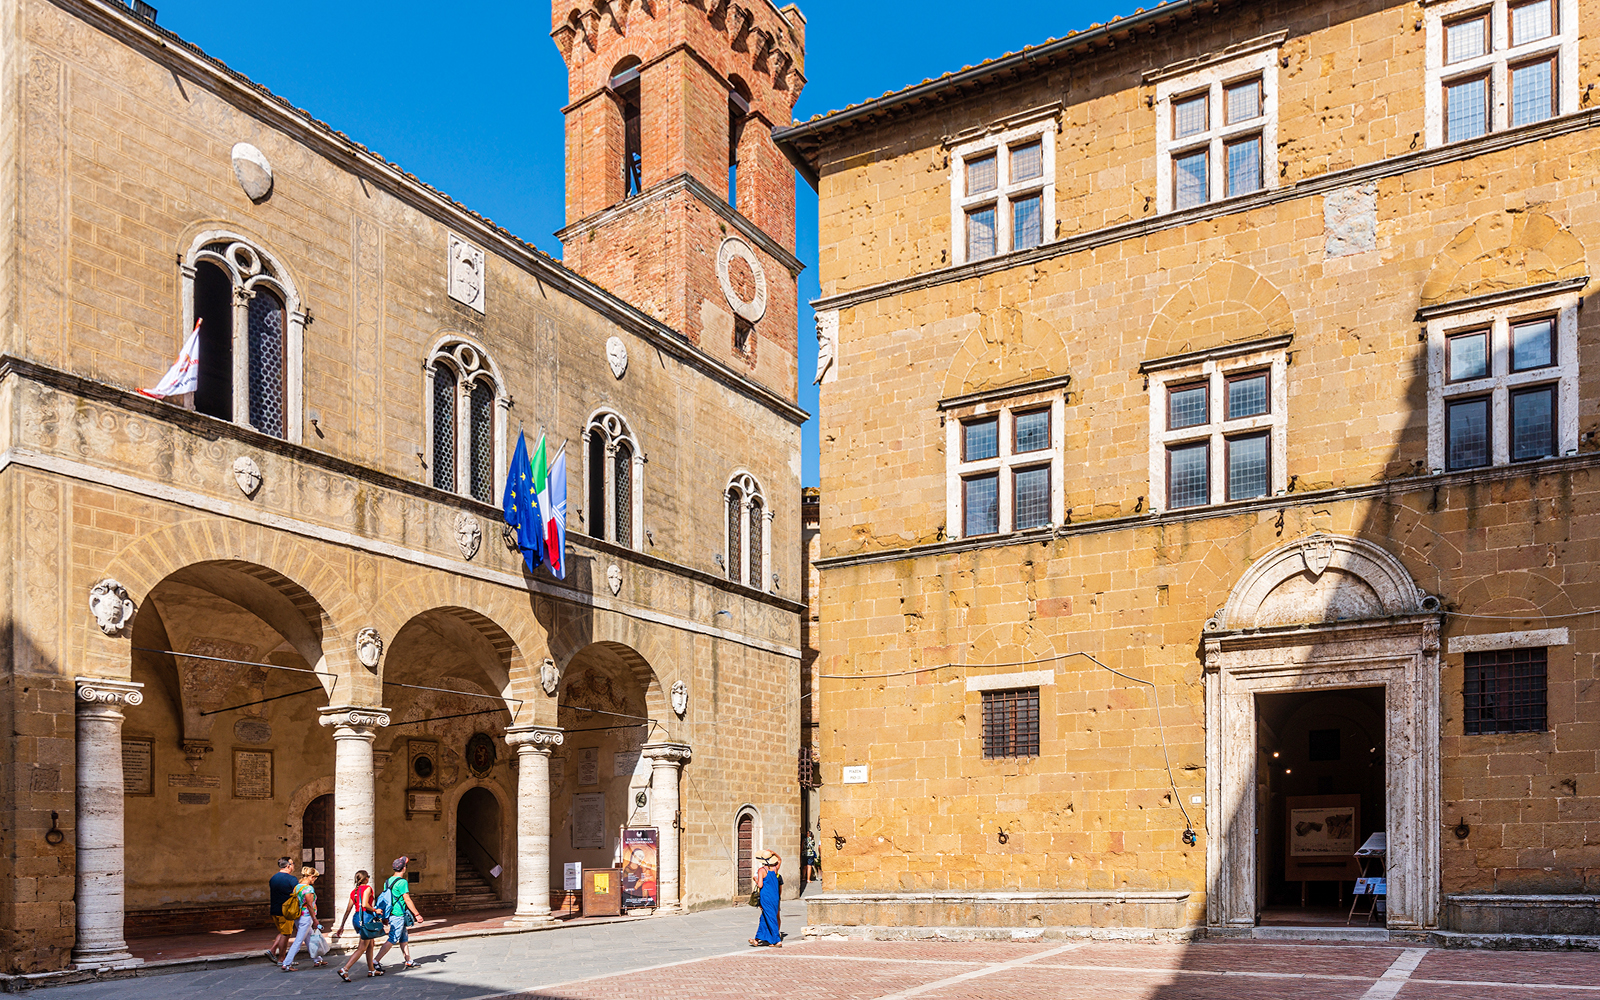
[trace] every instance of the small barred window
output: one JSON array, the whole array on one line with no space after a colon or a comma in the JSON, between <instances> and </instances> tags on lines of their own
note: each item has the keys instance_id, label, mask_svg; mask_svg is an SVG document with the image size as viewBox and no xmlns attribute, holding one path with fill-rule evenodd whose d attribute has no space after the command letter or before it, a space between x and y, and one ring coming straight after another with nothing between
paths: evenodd
<instances>
[{"instance_id":1,"label":"small barred window","mask_svg":"<svg viewBox=\"0 0 1600 1000\"><path fill-rule=\"evenodd\" d=\"M1465 659L1464 704L1464 730L1466 735L1502 733L1540 732L1547 730L1547 651L1542 648L1467 653Z\"/></svg>"},{"instance_id":2,"label":"small barred window","mask_svg":"<svg viewBox=\"0 0 1600 1000\"><path fill-rule=\"evenodd\" d=\"M1039 755L1039 738L1040 722L1039 689L1035 688L1001 691L987 691L982 693L983 755L986 759L1016 757L1034 757Z\"/></svg>"}]
</instances>

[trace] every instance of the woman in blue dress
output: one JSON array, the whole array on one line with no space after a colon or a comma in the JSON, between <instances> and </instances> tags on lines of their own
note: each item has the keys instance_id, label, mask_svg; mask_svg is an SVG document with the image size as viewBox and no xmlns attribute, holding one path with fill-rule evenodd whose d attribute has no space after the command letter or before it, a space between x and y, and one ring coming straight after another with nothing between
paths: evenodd
<instances>
[{"instance_id":1,"label":"woman in blue dress","mask_svg":"<svg viewBox=\"0 0 1600 1000\"><path fill-rule=\"evenodd\" d=\"M778 871L781 861L780 856L769 850L763 850L757 857L762 866L755 877L755 887L759 893L761 915L756 936L748 941L752 947L768 946L782 948L782 938L780 926L780 913L782 878Z\"/></svg>"}]
</instances>

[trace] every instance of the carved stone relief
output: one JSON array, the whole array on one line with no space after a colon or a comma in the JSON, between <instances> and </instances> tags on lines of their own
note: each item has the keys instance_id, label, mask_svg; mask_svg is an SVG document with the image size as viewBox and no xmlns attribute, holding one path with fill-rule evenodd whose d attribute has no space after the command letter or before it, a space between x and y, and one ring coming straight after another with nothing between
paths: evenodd
<instances>
[{"instance_id":1,"label":"carved stone relief","mask_svg":"<svg viewBox=\"0 0 1600 1000\"><path fill-rule=\"evenodd\" d=\"M716 266L719 283L727 302L737 316L752 324L759 322L765 313L768 301L768 291L763 267L748 243L736 236L726 237L718 250ZM730 271L731 262L736 258L745 260L752 274L755 285L751 300L742 300L732 282Z\"/></svg>"},{"instance_id":2,"label":"carved stone relief","mask_svg":"<svg viewBox=\"0 0 1600 1000\"><path fill-rule=\"evenodd\" d=\"M240 490L248 497L253 497L262 484L263 478L261 471L257 463L248 456L239 456L233 462L232 469L235 480Z\"/></svg>"},{"instance_id":3,"label":"carved stone relief","mask_svg":"<svg viewBox=\"0 0 1600 1000\"><path fill-rule=\"evenodd\" d=\"M273 188L273 173L270 163L258 148L248 143L240 142L231 149L232 165L235 176L247 196L255 203L267 198Z\"/></svg>"},{"instance_id":4,"label":"carved stone relief","mask_svg":"<svg viewBox=\"0 0 1600 1000\"><path fill-rule=\"evenodd\" d=\"M375 669L382 654L384 643L377 630L371 627L365 627L358 632L356 638L356 651L359 662L369 669Z\"/></svg>"},{"instance_id":5,"label":"carved stone relief","mask_svg":"<svg viewBox=\"0 0 1600 1000\"><path fill-rule=\"evenodd\" d=\"M553 696L556 692L560 678L560 673L553 660L546 658L540 666L540 679L541 685L546 694Z\"/></svg>"},{"instance_id":6,"label":"carved stone relief","mask_svg":"<svg viewBox=\"0 0 1600 1000\"><path fill-rule=\"evenodd\" d=\"M837 344L839 328L839 315L837 310L824 310L816 313L814 318L818 343L815 384L821 384L825 381L830 381L837 358Z\"/></svg>"},{"instance_id":7,"label":"carved stone relief","mask_svg":"<svg viewBox=\"0 0 1600 1000\"><path fill-rule=\"evenodd\" d=\"M688 694L687 687L684 681L678 680L672 684L670 691L671 706L674 712L682 719L686 711L688 702Z\"/></svg>"},{"instance_id":8,"label":"carved stone relief","mask_svg":"<svg viewBox=\"0 0 1600 1000\"><path fill-rule=\"evenodd\" d=\"M620 569L617 565L613 564L607 567L606 575L607 583L613 595L619 594L622 581L622 577Z\"/></svg>"},{"instance_id":9,"label":"carved stone relief","mask_svg":"<svg viewBox=\"0 0 1600 1000\"><path fill-rule=\"evenodd\" d=\"M448 244L447 277L449 297L480 312L484 314L485 270L485 256L483 251L451 233Z\"/></svg>"},{"instance_id":10,"label":"carved stone relief","mask_svg":"<svg viewBox=\"0 0 1600 1000\"><path fill-rule=\"evenodd\" d=\"M464 559L470 560L478 552L481 542L481 530L478 520L467 512L463 511L457 514L455 521L455 533L458 546Z\"/></svg>"},{"instance_id":11,"label":"carved stone relief","mask_svg":"<svg viewBox=\"0 0 1600 1000\"><path fill-rule=\"evenodd\" d=\"M94 585L89 592L89 606L101 631L107 635L115 636L122 635L131 624L137 609L126 589L117 580L106 578Z\"/></svg>"},{"instance_id":12,"label":"carved stone relief","mask_svg":"<svg viewBox=\"0 0 1600 1000\"><path fill-rule=\"evenodd\" d=\"M625 343L618 337L614 336L608 339L606 346L606 356L615 377L620 380L625 373L629 362L628 352Z\"/></svg>"}]
</instances>

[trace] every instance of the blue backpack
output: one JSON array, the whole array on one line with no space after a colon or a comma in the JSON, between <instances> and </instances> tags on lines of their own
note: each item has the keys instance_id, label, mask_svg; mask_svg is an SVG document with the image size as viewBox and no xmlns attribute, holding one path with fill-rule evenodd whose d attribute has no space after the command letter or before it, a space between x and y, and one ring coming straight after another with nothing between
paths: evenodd
<instances>
[{"instance_id":1,"label":"blue backpack","mask_svg":"<svg viewBox=\"0 0 1600 1000\"><path fill-rule=\"evenodd\" d=\"M374 905L378 912L380 920L387 922L392 914L393 906L392 888L394 881L394 877L386 882L383 892L377 898Z\"/></svg>"}]
</instances>

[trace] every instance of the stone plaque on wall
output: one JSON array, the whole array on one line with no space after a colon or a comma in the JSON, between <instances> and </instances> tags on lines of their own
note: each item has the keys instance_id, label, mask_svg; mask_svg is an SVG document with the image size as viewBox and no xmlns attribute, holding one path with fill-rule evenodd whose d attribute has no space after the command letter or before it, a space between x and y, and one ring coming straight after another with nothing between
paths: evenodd
<instances>
[{"instance_id":1,"label":"stone plaque on wall","mask_svg":"<svg viewBox=\"0 0 1600 1000\"><path fill-rule=\"evenodd\" d=\"M266 719L258 718L242 718L236 721L234 728L235 738L240 742L258 746L272 741L272 730L270 724Z\"/></svg>"},{"instance_id":2,"label":"stone plaque on wall","mask_svg":"<svg viewBox=\"0 0 1600 1000\"><path fill-rule=\"evenodd\" d=\"M581 786L598 785L599 748L583 748L579 750L578 777L578 784Z\"/></svg>"},{"instance_id":3,"label":"stone plaque on wall","mask_svg":"<svg viewBox=\"0 0 1600 1000\"><path fill-rule=\"evenodd\" d=\"M572 848L577 849L603 849L605 845L604 793L574 795L572 801Z\"/></svg>"},{"instance_id":4,"label":"stone plaque on wall","mask_svg":"<svg viewBox=\"0 0 1600 1000\"><path fill-rule=\"evenodd\" d=\"M220 778L214 775L168 773L168 787L175 788L220 788Z\"/></svg>"},{"instance_id":5,"label":"stone plaque on wall","mask_svg":"<svg viewBox=\"0 0 1600 1000\"><path fill-rule=\"evenodd\" d=\"M178 792L178 804L197 805L209 805L211 802L211 794L208 792Z\"/></svg>"},{"instance_id":6,"label":"stone plaque on wall","mask_svg":"<svg viewBox=\"0 0 1600 1000\"><path fill-rule=\"evenodd\" d=\"M549 764L550 781L552 788L557 787L564 783L565 777L565 757L552 757Z\"/></svg>"},{"instance_id":7,"label":"stone plaque on wall","mask_svg":"<svg viewBox=\"0 0 1600 1000\"><path fill-rule=\"evenodd\" d=\"M613 777L623 777L632 776L641 757L640 751L619 751L614 754L613 761Z\"/></svg>"},{"instance_id":8,"label":"stone plaque on wall","mask_svg":"<svg viewBox=\"0 0 1600 1000\"><path fill-rule=\"evenodd\" d=\"M122 744L122 761L125 795L154 796L153 773L153 740L124 740Z\"/></svg>"},{"instance_id":9,"label":"stone plaque on wall","mask_svg":"<svg viewBox=\"0 0 1600 1000\"><path fill-rule=\"evenodd\" d=\"M234 752L234 797L248 799L271 799L273 795L273 751L263 750L235 750Z\"/></svg>"}]
</instances>

